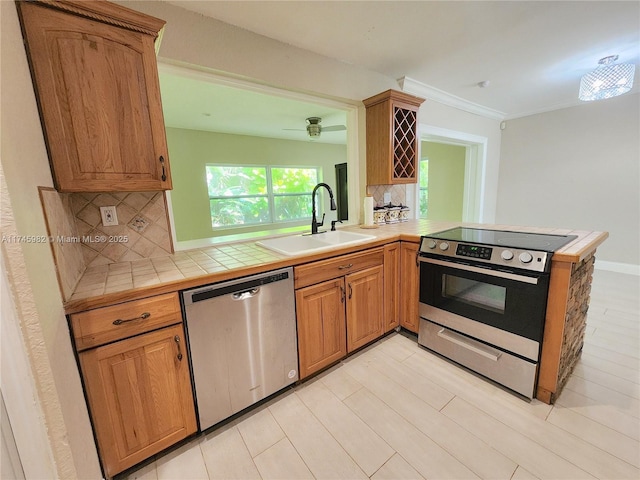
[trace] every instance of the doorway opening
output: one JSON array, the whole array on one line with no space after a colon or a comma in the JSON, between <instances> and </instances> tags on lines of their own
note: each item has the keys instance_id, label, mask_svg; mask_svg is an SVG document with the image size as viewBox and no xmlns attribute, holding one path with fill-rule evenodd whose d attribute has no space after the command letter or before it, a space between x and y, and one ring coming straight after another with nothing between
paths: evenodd
<instances>
[{"instance_id":1,"label":"doorway opening","mask_svg":"<svg viewBox=\"0 0 640 480\"><path fill-rule=\"evenodd\" d=\"M482 223L484 219L484 197L487 138L462 132L425 125L420 125L420 154L419 177L421 181L416 185L415 208L418 217L438 220L461 221L467 223ZM432 183L431 193L428 186L422 184L427 182ZM429 168L430 175L422 171L423 168ZM435 160L428 166L430 156Z\"/></svg>"}]
</instances>

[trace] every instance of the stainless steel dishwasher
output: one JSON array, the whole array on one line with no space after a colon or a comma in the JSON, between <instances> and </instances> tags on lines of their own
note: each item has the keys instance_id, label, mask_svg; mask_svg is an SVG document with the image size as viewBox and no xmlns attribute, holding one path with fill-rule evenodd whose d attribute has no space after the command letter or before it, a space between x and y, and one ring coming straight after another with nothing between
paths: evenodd
<instances>
[{"instance_id":1,"label":"stainless steel dishwasher","mask_svg":"<svg viewBox=\"0 0 640 480\"><path fill-rule=\"evenodd\" d=\"M287 268L184 291L182 295L190 351L200 427L204 430L294 382L299 378L298 371L297 344L293 274L293 268Z\"/></svg>"}]
</instances>

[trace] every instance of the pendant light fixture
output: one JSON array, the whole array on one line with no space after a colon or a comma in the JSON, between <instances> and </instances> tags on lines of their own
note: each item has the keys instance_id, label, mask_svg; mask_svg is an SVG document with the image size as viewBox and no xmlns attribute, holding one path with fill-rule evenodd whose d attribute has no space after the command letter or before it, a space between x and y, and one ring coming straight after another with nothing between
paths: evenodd
<instances>
[{"instance_id":1,"label":"pendant light fixture","mask_svg":"<svg viewBox=\"0 0 640 480\"><path fill-rule=\"evenodd\" d=\"M613 55L602 58L598 62L601 66L583 76L581 80L579 94L579 99L583 101L590 101L610 98L626 93L632 89L634 77L635 65L631 64L615 64L614 62L618 59L618 55Z\"/></svg>"}]
</instances>

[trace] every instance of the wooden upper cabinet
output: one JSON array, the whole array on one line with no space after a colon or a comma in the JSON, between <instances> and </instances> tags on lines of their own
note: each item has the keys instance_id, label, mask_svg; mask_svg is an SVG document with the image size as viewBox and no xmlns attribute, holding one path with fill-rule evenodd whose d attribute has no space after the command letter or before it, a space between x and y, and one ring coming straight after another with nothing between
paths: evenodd
<instances>
[{"instance_id":1,"label":"wooden upper cabinet","mask_svg":"<svg viewBox=\"0 0 640 480\"><path fill-rule=\"evenodd\" d=\"M364 100L366 111L367 185L376 185L417 183L418 141L418 126L417 113L424 99L393 90L389 90Z\"/></svg>"},{"instance_id":2,"label":"wooden upper cabinet","mask_svg":"<svg viewBox=\"0 0 640 480\"><path fill-rule=\"evenodd\" d=\"M165 22L108 2L98 1L66 1L17 2L55 186L61 192L104 191L158 191L172 188L171 181L154 43Z\"/></svg>"}]
</instances>

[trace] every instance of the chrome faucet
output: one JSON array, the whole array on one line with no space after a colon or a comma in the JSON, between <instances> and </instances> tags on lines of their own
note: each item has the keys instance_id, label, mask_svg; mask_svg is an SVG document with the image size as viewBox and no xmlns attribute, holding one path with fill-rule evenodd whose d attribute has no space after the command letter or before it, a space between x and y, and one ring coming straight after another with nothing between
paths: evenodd
<instances>
[{"instance_id":1,"label":"chrome faucet","mask_svg":"<svg viewBox=\"0 0 640 480\"><path fill-rule=\"evenodd\" d=\"M337 210L337 208L332 190L328 184L324 183L318 183L314 188L312 194L312 213L311 234L318 234L318 226L323 226L324 222L325 215L323 212L322 221L318 223L316 216L316 191L321 187L326 188L329 194L330 200L330 210Z\"/></svg>"}]
</instances>

